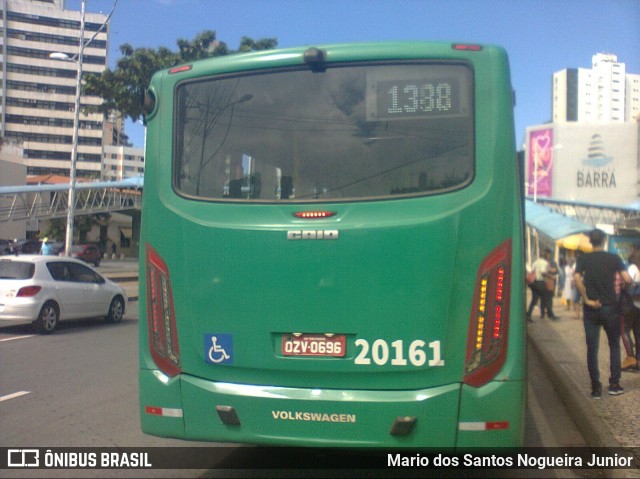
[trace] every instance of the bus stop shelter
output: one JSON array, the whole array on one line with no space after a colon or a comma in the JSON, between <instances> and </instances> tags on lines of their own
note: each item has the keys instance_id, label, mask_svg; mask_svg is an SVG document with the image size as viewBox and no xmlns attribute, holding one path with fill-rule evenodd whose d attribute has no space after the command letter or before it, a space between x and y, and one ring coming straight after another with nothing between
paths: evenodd
<instances>
[{"instance_id":1,"label":"bus stop shelter","mask_svg":"<svg viewBox=\"0 0 640 479\"><path fill-rule=\"evenodd\" d=\"M525 200L526 237L527 241L527 264L531 263L533 258L539 256L541 243L549 244L553 243L555 247L555 256L557 261L558 252L560 247L576 250L588 251L590 247L586 233L594 229L594 225L589 225L569 216L559 213L548 207L535 203L530 200Z\"/></svg>"}]
</instances>

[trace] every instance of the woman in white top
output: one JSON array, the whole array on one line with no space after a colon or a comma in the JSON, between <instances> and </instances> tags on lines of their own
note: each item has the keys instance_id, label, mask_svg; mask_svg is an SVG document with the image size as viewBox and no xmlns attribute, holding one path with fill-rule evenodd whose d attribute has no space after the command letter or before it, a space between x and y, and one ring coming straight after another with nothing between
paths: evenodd
<instances>
[{"instance_id":1,"label":"woman in white top","mask_svg":"<svg viewBox=\"0 0 640 479\"><path fill-rule=\"evenodd\" d=\"M576 293L577 290L574 281L575 261L573 258L569 258L564 268L565 275L565 279L563 287L563 298L566 300L567 310L570 310L572 301L575 301Z\"/></svg>"}]
</instances>

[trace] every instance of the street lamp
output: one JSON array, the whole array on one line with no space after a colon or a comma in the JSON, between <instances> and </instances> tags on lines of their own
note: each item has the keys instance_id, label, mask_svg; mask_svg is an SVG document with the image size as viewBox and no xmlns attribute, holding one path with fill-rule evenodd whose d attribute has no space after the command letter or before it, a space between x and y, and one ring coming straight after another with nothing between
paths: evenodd
<instances>
[{"instance_id":1,"label":"street lamp","mask_svg":"<svg viewBox=\"0 0 640 479\"><path fill-rule=\"evenodd\" d=\"M76 62L77 67L75 100L73 130L71 160L69 181L67 222L65 238L65 256L70 256L73 243L75 208L75 193L78 143L79 129L79 120L81 89L82 71L83 53L85 45L84 39L85 23L85 8L86 0L82 0L81 7L81 20L79 50L76 58L63 53L51 53L49 58L67 61Z\"/></svg>"}]
</instances>

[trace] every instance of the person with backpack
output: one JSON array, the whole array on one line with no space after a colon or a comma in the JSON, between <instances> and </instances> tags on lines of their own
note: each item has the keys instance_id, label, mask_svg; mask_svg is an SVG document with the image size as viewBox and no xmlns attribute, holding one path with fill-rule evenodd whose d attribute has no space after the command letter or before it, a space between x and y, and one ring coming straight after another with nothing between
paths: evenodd
<instances>
[{"instance_id":1,"label":"person with backpack","mask_svg":"<svg viewBox=\"0 0 640 479\"><path fill-rule=\"evenodd\" d=\"M602 393L602 387L599 376L598 353L600 334L600 327L604 328L607 335L610 352L610 362L609 395L621 395L624 391L620 384L621 371L620 348L620 323L618 313L618 300L615 289L616 273L619 273L624 283L631 285L632 281L621 258L617 255L604 251L606 235L602 230L595 229L588 234L593 251L580 256L577 261L574 276L575 283L583 301L584 325L587 350L587 365L592 387L591 398L600 400Z\"/></svg>"}]
</instances>

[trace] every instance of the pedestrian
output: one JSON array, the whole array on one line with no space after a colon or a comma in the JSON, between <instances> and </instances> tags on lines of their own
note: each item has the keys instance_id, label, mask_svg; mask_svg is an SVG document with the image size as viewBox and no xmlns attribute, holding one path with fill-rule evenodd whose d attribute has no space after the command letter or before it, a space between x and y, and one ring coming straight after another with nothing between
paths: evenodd
<instances>
[{"instance_id":1,"label":"pedestrian","mask_svg":"<svg viewBox=\"0 0 640 479\"><path fill-rule=\"evenodd\" d=\"M575 261L573 257L569 257L564 267L564 274L563 295L564 300L565 298L567 312L570 311L576 294L576 290L575 283L573 276L575 268Z\"/></svg>"},{"instance_id":2,"label":"pedestrian","mask_svg":"<svg viewBox=\"0 0 640 479\"><path fill-rule=\"evenodd\" d=\"M49 242L48 237L45 237L42 241L40 252L41 255L52 255L53 253L53 247Z\"/></svg>"},{"instance_id":3,"label":"pedestrian","mask_svg":"<svg viewBox=\"0 0 640 479\"><path fill-rule=\"evenodd\" d=\"M609 395L620 395L625 391L620 385L621 370L620 349L620 324L618 316L615 288L615 275L619 272L625 284L631 284L631 278L619 256L604 251L606 234L597 228L589 233L589 238L593 251L580 256L577 261L574 276L575 283L583 301L584 325L587 350L587 365L592 387L591 398L600 399L602 394L602 387L599 376L598 355L600 328L603 327L607 336L610 353Z\"/></svg>"},{"instance_id":4,"label":"pedestrian","mask_svg":"<svg viewBox=\"0 0 640 479\"><path fill-rule=\"evenodd\" d=\"M624 347L627 355L622 364L622 371L636 371L640 370L640 346L639 342L640 336L640 270L638 266L640 262L640 251L634 251L629 258L629 263L628 272L632 280L632 286L622 293L626 307L621 310L621 333ZM633 333L633 342L630 334Z\"/></svg>"},{"instance_id":5,"label":"pedestrian","mask_svg":"<svg viewBox=\"0 0 640 479\"><path fill-rule=\"evenodd\" d=\"M546 311L546 315L552 320L558 320L553 311L553 300L555 295L556 285L556 278L558 274L558 267L551 257L552 251L548 249L544 252L549 265L545 277L545 286L542 299L545 304L544 310Z\"/></svg>"},{"instance_id":6,"label":"pedestrian","mask_svg":"<svg viewBox=\"0 0 640 479\"><path fill-rule=\"evenodd\" d=\"M549 263L548 259L550 255L550 250L546 249L542 254L532 265L531 269L535 274L535 280L529 285L532 292L532 297L526 316L528 322L533 322L532 317L531 316L536 305L540 300L540 306L541 318L544 318L546 308L547 304L545 300L546 289L545 282L545 278L549 269Z\"/></svg>"},{"instance_id":7,"label":"pedestrian","mask_svg":"<svg viewBox=\"0 0 640 479\"><path fill-rule=\"evenodd\" d=\"M567 259L563 256L559 258L558 267L558 274L557 278L558 284L558 288L557 295L562 298L564 297L563 291L566 283L566 267L568 263Z\"/></svg>"},{"instance_id":8,"label":"pedestrian","mask_svg":"<svg viewBox=\"0 0 640 479\"><path fill-rule=\"evenodd\" d=\"M620 332L622 343L627 355L620 365L623 371L628 370L628 366L633 366L636 362L630 332L630 322L635 308L628 290L625 286L622 277L620 273L616 273L615 286L615 291L617 299L617 313L619 317L620 328ZM633 281L633 276L629 273L632 279Z\"/></svg>"},{"instance_id":9,"label":"pedestrian","mask_svg":"<svg viewBox=\"0 0 640 479\"><path fill-rule=\"evenodd\" d=\"M573 287L574 297L573 295L574 318L579 320L582 319L582 312L581 297L580 293L575 285L575 280L573 276L578 259L583 253L579 250L576 250L575 255L575 261L573 267L573 272L571 278Z\"/></svg>"}]
</instances>

